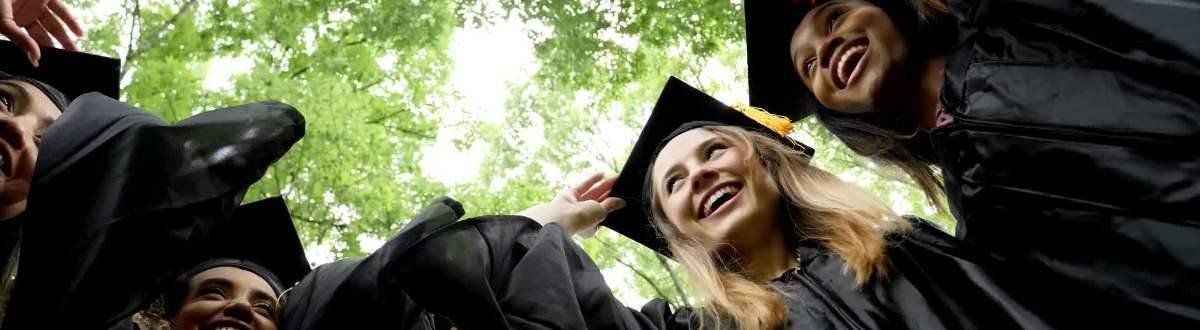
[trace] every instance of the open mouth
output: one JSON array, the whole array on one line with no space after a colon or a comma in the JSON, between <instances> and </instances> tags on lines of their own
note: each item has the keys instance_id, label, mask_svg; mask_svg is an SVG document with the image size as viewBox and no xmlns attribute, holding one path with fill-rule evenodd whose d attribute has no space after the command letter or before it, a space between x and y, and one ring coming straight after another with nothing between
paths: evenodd
<instances>
[{"instance_id":1,"label":"open mouth","mask_svg":"<svg viewBox=\"0 0 1200 330\"><path fill-rule=\"evenodd\" d=\"M860 38L845 43L838 49L833 58L835 64L830 67L831 75L835 84L838 89L843 89L855 82L857 77L861 72L862 67L868 54L869 41L865 38Z\"/></svg>"},{"instance_id":2,"label":"open mouth","mask_svg":"<svg viewBox=\"0 0 1200 330\"><path fill-rule=\"evenodd\" d=\"M742 187L740 184L730 184L719 188L706 197L701 205L700 216L701 219L707 218L718 211L719 211L739 194Z\"/></svg>"}]
</instances>

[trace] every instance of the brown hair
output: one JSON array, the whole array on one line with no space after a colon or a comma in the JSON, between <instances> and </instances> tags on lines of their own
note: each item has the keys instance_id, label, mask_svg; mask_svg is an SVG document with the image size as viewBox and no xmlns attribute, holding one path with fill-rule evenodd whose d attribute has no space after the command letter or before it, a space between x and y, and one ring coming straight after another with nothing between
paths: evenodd
<instances>
[{"instance_id":1,"label":"brown hair","mask_svg":"<svg viewBox=\"0 0 1200 330\"><path fill-rule=\"evenodd\" d=\"M746 161L752 171L760 167L774 178L790 217L781 220L782 231L796 239L818 242L845 261L845 272L853 274L855 284L860 287L874 279L885 279L888 267L884 234L908 230L910 226L879 199L857 186L842 181L832 174L810 166L805 155L769 136L738 127L702 127L746 149ZM654 225L665 239L672 254L688 273L690 282L708 301L701 309L699 321L714 320L718 329L726 319L741 329L767 329L782 325L787 320L787 310L767 278L757 278L741 270L737 262L727 260L701 242L682 234L667 219L658 198L650 198Z\"/></svg>"}]
</instances>

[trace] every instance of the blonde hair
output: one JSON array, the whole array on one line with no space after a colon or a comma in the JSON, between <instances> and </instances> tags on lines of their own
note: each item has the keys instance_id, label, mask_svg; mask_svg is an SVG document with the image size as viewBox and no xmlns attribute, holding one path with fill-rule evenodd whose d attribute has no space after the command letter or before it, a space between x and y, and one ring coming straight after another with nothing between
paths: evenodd
<instances>
[{"instance_id":1,"label":"blonde hair","mask_svg":"<svg viewBox=\"0 0 1200 330\"><path fill-rule=\"evenodd\" d=\"M855 286L860 287L874 279L886 279L889 264L885 252L887 243L884 234L909 230L910 226L879 199L855 185L843 182L834 175L809 165L806 155L767 135L729 126L703 127L746 149L746 164L754 171L757 167L750 163L755 161L772 176L782 196L788 215L780 224L789 238L818 242L845 261L845 273L853 273ZM671 253L687 272L692 285L708 302L700 308L698 321L702 324L711 318L719 330L725 321L731 321L739 329L768 329L783 325L787 319L787 310L768 278L758 278L743 271L736 261L728 261L702 242L682 234L667 219L658 198L650 198L654 226L667 242Z\"/></svg>"}]
</instances>

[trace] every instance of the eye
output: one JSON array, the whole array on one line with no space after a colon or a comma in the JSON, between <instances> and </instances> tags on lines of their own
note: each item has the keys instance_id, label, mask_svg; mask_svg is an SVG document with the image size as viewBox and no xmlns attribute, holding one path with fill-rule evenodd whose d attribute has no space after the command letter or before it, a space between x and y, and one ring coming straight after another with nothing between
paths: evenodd
<instances>
[{"instance_id":1,"label":"eye","mask_svg":"<svg viewBox=\"0 0 1200 330\"><path fill-rule=\"evenodd\" d=\"M11 114L13 105L13 100L11 96L4 92L0 92L0 105L3 105L3 110Z\"/></svg>"},{"instance_id":2,"label":"eye","mask_svg":"<svg viewBox=\"0 0 1200 330\"><path fill-rule=\"evenodd\" d=\"M827 29L831 34L835 30L836 24L838 20L843 13L841 10L836 10L832 12L827 16L828 24Z\"/></svg>"},{"instance_id":3,"label":"eye","mask_svg":"<svg viewBox=\"0 0 1200 330\"><path fill-rule=\"evenodd\" d=\"M208 287L202 290L201 293L203 295L216 295L222 298L226 298L224 293L219 287L213 286L212 287Z\"/></svg>"},{"instance_id":4,"label":"eye","mask_svg":"<svg viewBox=\"0 0 1200 330\"><path fill-rule=\"evenodd\" d=\"M717 144L708 147L705 154L706 154L707 159L711 160L713 158L719 153L720 153L726 150L727 148L726 146Z\"/></svg>"},{"instance_id":5,"label":"eye","mask_svg":"<svg viewBox=\"0 0 1200 330\"><path fill-rule=\"evenodd\" d=\"M672 177L667 180L666 185L666 190L668 194L673 192L675 189L675 185L682 179L679 177Z\"/></svg>"},{"instance_id":6,"label":"eye","mask_svg":"<svg viewBox=\"0 0 1200 330\"><path fill-rule=\"evenodd\" d=\"M274 315L274 304L270 302L259 302L253 305L253 307L255 310L263 312L267 315Z\"/></svg>"}]
</instances>

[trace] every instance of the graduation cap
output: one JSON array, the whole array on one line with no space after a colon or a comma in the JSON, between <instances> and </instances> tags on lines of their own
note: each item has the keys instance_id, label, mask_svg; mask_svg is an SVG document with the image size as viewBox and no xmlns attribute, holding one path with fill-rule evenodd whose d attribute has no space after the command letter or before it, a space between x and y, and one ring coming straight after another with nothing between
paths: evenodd
<instances>
[{"instance_id":1,"label":"graduation cap","mask_svg":"<svg viewBox=\"0 0 1200 330\"><path fill-rule=\"evenodd\" d=\"M232 218L215 226L206 241L188 255L187 269L179 273L173 294L181 294L179 284L185 289L190 278L204 271L219 267L234 267L254 273L268 282L277 296L307 275L311 269L283 198L278 196L238 206Z\"/></svg>"},{"instance_id":2,"label":"graduation cap","mask_svg":"<svg viewBox=\"0 0 1200 330\"><path fill-rule=\"evenodd\" d=\"M789 54L789 49L793 33L807 13L817 5L822 4L830 0L758 0L744 2L748 69L749 99L751 105L766 108L795 120L810 116L820 105L802 82Z\"/></svg>"},{"instance_id":3,"label":"graduation cap","mask_svg":"<svg viewBox=\"0 0 1200 330\"><path fill-rule=\"evenodd\" d=\"M792 122L787 118L770 113L764 110L739 104L727 105L674 77L670 77L659 97L609 196L623 198L629 206L609 214L601 224L661 253L669 254L664 243L652 225L648 209L650 204L645 191L645 184L650 165L662 147L677 135L695 128L717 126L735 126L767 134L805 153L811 157L816 150L787 136L793 129Z\"/></svg>"},{"instance_id":4,"label":"graduation cap","mask_svg":"<svg viewBox=\"0 0 1200 330\"><path fill-rule=\"evenodd\" d=\"M0 79L23 78L43 91L61 109L65 110L68 103L83 94L91 92L99 92L113 99L119 99L120 71L120 59L64 50L51 47L41 47L42 56L36 68L31 65L25 51L12 42L0 40ZM55 92L61 92L64 97L56 97ZM46 86L53 87L48 90Z\"/></svg>"}]
</instances>

